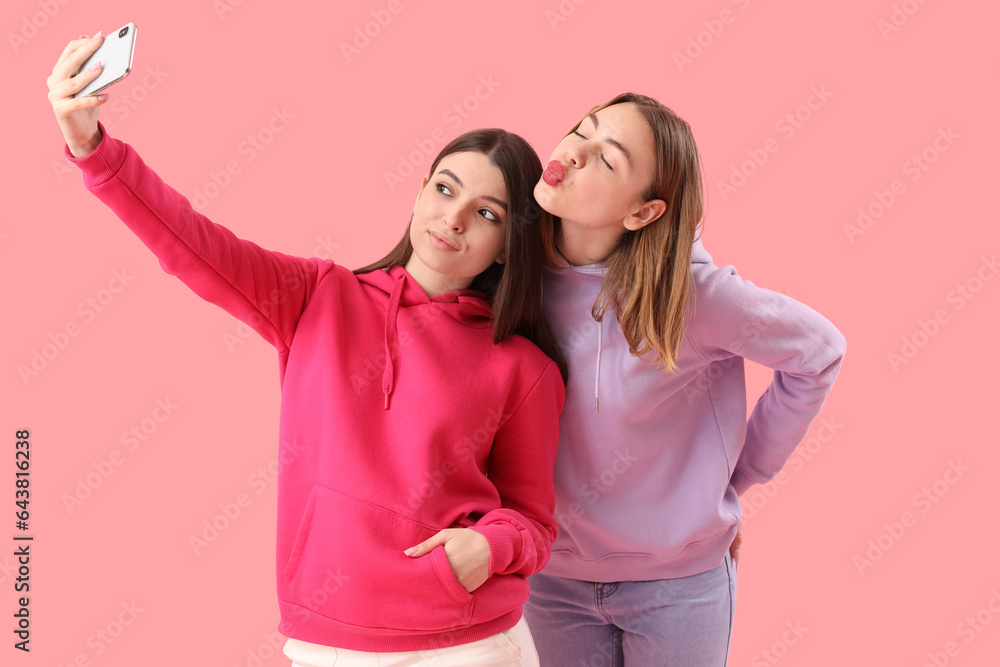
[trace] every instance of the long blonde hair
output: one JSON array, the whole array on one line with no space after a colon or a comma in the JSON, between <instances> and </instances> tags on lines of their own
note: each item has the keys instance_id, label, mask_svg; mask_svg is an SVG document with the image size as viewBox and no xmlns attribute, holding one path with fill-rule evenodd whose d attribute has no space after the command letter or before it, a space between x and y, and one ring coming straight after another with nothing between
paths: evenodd
<instances>
[{"instance_id":1,"label":"long blonde hair","mask_svg":"<svg viewBox=\"0 0 1000 667\"><path fill-rule=\"evenodd\" d=\"M638 230L626 230L607 259L608 270L592 311L594 319L601 321L610 306L614 310L632 354L638 356L654 350L665 372L674 372L684 331L683 320L690 287L690 266L692 246L704 207L699 154L689 124L655 99L628 91L591 110L588 115L615 104L633 103L652 129L655 158L655 171L652 182L643 195L645 201L660 199L666 203L665 214ZM576 131L582 119L569 132ZM546 251L554 252L547 242Z\"/></svg>"}]
</instances>

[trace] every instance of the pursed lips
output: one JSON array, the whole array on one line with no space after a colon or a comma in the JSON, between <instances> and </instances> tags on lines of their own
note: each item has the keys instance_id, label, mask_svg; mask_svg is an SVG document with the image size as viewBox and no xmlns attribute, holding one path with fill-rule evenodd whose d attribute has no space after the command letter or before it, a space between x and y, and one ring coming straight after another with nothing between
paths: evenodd
<instances>
[{"instance_id":1,"label":"pursed lips","mask_svg":"<svg viewBox=\"0 0 1000 667\"><path fill-rule=\"evenodd\" d=\"M543 173L542 180L550 186L556 186L563 182L566 175L565 170L561 163L556 160L551 160L547 166Z\"/></svg>"},{"instance_id":2,"label":"pursed lips","mask_svg":"<svg viewBox=\"0 0 1000 667\"><path fill-rule=\"evenodd\" d=\"M459 247L456 243L446 236L438 232L429 229L428 233L431 237L437 240L442 244L447 246L453 250L459 250Z\"/></svg>"}]
</instances>

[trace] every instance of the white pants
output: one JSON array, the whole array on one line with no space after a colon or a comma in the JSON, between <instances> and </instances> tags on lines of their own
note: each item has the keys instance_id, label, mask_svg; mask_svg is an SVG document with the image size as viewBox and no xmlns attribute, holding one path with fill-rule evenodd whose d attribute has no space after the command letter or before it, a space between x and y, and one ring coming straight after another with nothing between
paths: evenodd
<instances>
[{"instance_id":1,"label":"white pants","mask_svg":"<svg viewBox=\"0 0 1000 667\"><path fill-rule=\"evenodd\" d=\"M421 666L448 667L467 667L471 665L492 665L510 667L538 667L539 660L524 617L511 629L475 642L438 649L408 652L366 652L330 647L288 638L284 648L284 655L292 660L292 667L417 667Z\"/></svg>"}]
</instances>

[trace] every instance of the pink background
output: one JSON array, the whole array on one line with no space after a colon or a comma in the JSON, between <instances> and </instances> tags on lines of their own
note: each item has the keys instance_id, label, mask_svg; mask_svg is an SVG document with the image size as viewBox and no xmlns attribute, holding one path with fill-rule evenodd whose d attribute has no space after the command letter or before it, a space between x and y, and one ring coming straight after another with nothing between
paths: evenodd
<instances>
[{"instance_id":1,"label":"pink background","mask_svg":"<svg viewBox=\"0 0 1000 667\"><path fill-rule=\"evenodd\" d=\"M276 459L279 389L275 351L221 310L191 294L82 186L79 172L65 161L44 82L68 40L135 21L140 31L133 74L114 89L101 117L173 186L190 197L209 195L199 208L243 237L288 254L325 256L353 268L381 256L400 236L426 164L418 148L478 127L500 126L526 136L545 159L567 128L591 107L629 88L655 96L691 122L703 157L708 204L705 243L718 264L732 264L753 283L791 294L829 317L846 334L850 347L841 377L812 432L781 480L749 491L731 665L989 665L1000 651L1000 593L995 526L997 307L1000 284L992 261L1000 245L995 207L997 139L997 5L979 2L727 0L693 3L581 2L440 3L378 0L344 3L184 0L168 3L13 0L4 3L5 154L0 244L3 326L0 505L1 661L42 665L287 665L271 644L278 621L273 576L275 485L266 468ZM14 650L14 431L31 429L31 655ZM189 541L240 497L247 506L197 555ZM116 452L120 466L70 510L65 500ZM64 343L42 371L24 381L17 370L54 339ZM861 234L848 238L861 206L876 212L894 198ZM385 178L414 152L415 171L391 189ZM341 49L367 27L375 36L348 58ZM733 194L719 191L736 168L750 174ZM757 367L751 371L751 403L770 378ZM915 344L910 359L894 368L888 354L904 352L904 337ZM147 430L134 450L121 439L133 426ZM772 140L766 162L742 166ZM158 399L177 406L159 423ZM926 153L926 170L914 170L913 156ZM260 137L262 150L249 150L248 136ZM219 177L230 161L239 174ZM798 112L797 128L780 121ZM678 65L675 52L694 56Z\"/></svg>"}]
</instances>

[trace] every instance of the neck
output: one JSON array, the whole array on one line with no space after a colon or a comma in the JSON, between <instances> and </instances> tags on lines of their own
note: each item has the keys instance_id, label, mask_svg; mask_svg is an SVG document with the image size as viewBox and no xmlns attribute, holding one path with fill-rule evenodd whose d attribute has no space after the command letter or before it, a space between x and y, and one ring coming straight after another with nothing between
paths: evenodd
<instances>
[{"instance_id":1,"label":"neck","mask_svg":"<svg viewBox=\"0 0 1000 667\"><path fill-rule=\"evenodd\" d=\"M599 228L586 227L562 218L556 233L555 240L557 250L572 264L578 266L599 263L605 261L614 249L624 231L622 227L610 226Z\"/></svg>"},{"instance_id":2,"label":"neck","mask_svg":"<svg viewBox=\"0 0 1000 667\"><path fill-rule=\"evenodd\" d=\"M454 278L446 276L425 266L421 261L415 261L415 252L404 267L417 283L430 298L446 292L468 289L471 284L472 280L467 278Z\"/></svg>"}]
</instances>

